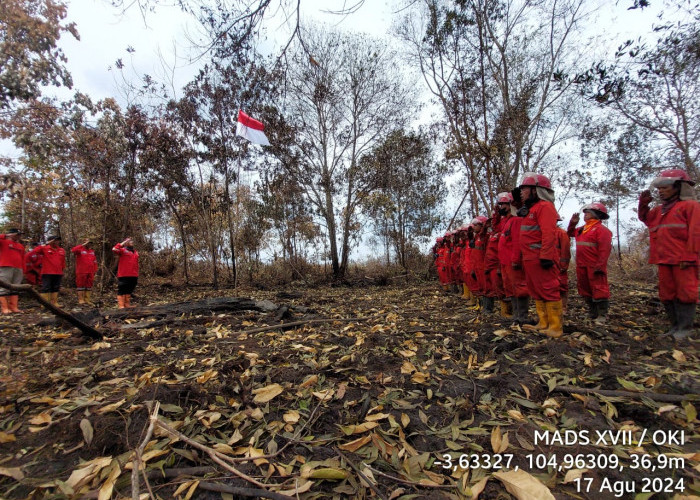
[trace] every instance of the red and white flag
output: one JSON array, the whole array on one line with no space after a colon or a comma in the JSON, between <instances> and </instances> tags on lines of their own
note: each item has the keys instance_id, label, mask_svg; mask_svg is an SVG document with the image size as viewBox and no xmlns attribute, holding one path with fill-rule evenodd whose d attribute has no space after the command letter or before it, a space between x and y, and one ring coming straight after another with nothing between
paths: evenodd
<instances>
[{"instance_id":1,"label":"red and white flag","mask_svg":"<svg viewBox=\"0 0 700 500\"><path fill-rule=\"evenodd\" d=\"M239 110L236 134L246 139L255 144L265 145L269 146L270 144L266 136L263 131L265 126L261 122L250 117L244 112Z\"/></svg>"}]
</instances>

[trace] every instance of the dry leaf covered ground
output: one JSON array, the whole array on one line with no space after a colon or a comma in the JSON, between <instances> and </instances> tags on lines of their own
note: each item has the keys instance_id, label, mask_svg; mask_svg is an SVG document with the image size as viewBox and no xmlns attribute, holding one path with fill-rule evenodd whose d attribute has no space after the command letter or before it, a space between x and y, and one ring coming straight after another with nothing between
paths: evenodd
<instances>
[{"instance_id":1,"label":"dry leaf covered ground","mask_svg":"<svg viewBox=\"0 0 700 500\"><path fill-rule=\"evenodd\" d=\"M82 340L72 328L42 321L48 315L24 301L26 314L1 318L0 405L0 498L237 498L247 494L276 499L282 494L300 498L444 498L519 499L692 498L700 495L700 399L700 367L697 343L676 344L659 336L665 324L649 284L616 287L608 327L596 327L586 320L580 299L572 298L563 339L554 340L521 331L497 314L481 315L468 309L462 300L429 284L404 286L298 289L278 293L236 290L236 295L274 302L277 309L190 313L155 320L134 309L128 318L111 317L108 308L89 320L107 335L101 343ZM196 300L228 293L143 287L136 303L162 304ZM629 391L629 395L571 394L560 387ZM265 326L316 319L275 331ZM658 402L658 394L681 396Z\"/></svg>"}]
</instances>

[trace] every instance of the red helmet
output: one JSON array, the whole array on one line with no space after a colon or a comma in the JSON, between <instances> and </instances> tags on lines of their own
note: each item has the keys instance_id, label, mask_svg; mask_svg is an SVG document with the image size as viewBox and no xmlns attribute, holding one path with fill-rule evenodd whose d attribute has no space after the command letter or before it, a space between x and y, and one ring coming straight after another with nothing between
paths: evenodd
<instances>
[{"instance_id":1,"label":"red helmet","mask_svg":"<svg viewBox=\"0 0 700 500\"><path fill-rule=\"evenodd\" d=\"M471 225L480 224L484 224L488 219L484 216L478 216L474 218L473 218L471 222Z\"/></svg>"},{"instance_id":2,"label":"red helmet","mask_svg":"<svg viewBox=\"0 0 700 500\"><path fill-rule=\"evenodd\" d=\"M595 211L598 219L608 219L609 217L606 206L600 202L593 202L582 207L581 211L584 212L587 210Z\"/></svg>"},{"instance_id":3,"label":"red helmet","mask_svg":"<svg viewBox=\"0 0 700 500\"><path fill-rule=\"evenodd\" d=\"M651 186L655 188L663 186L667 186L672 184L677 181L688 182L691 186L696 184L692 181L688 175L687 172L681 169L668 169L663 171L652 181Z\"/></svg>"},{"instance_id":4,"label":"red helmet","mask_svg":"<svg viewBox=\"0 0 700 500\"><path fill-rule=\"evenodd\" d=\"M510 204L513 200L513 195L509 192L502 192L497 195L496 200L497 203L506 203Z\"/></svg>"},{"instance_id":5,"label":"red helmet","mask_svg":"<svg viewBox=\"0 0 700 500\"><path fill-rule=\"evenodd\" d=\"M537 186L546 188L552 190L551 183L548 177L544 175L531 172L525 172L519 187L528 186Z\"/></svg>"},{"instance_id":6,"label":"red helmet","mask_svg":"<svg viewBox=\"0 0 700 500\"><path fill-rule=\"evenodd\" d=\"M437 237L436 240L437 243L439 243L443 241L443 237Z\"/></svg>"}]
</instances>

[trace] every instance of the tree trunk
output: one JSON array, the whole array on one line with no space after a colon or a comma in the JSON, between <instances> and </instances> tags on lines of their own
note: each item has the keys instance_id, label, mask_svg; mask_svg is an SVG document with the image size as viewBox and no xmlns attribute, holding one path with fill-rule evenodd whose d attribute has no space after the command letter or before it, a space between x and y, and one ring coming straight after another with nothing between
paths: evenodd
<instances>
[{"instance_id":1,"label":"tree trunk","mask_svg":"<svg viewBox=\"0 0 700 500\"><path fill-rule=\"evenodd\" d=\"M178 226L181 242L183 253L183 268L185 279L185 283L190 283L189 276L188 257L186 239L184 228L184 225L180 216L172 200L169 197L168 201L171 211L176 219Z\"/></svg>"}]
</instances>

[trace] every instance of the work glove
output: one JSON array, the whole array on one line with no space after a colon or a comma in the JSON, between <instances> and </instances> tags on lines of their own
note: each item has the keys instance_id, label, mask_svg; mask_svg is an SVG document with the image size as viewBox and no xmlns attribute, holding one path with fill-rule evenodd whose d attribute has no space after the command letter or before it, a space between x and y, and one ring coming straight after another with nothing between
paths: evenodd
<instances>
[{"instance_id":1,"label":"work glove","mask_svg":"<svg viewBox=\"0 0 700 500\"><path fill-rule=\"evenodd\" d=\"M645 190L643 191L642 191L639 198L639 202L640 206L642 205L647 206L653 201L653 197L650 191L651 190Z\"/></svg>"},{"instance_id":2,"label":"work glove","mask_svg":"<svg viewBox=\"0 0 700 500\"><path fill-rule=\"evenodd\" d=\"M554 261L549 259L540 259L540 264L543 269L549 269L554 266Z\"/></svg>"},{"instance_id":3,"label":"work glove","mask_svg":"<svg viewBox=\"0 0 700 500\"><path fill-rule=\"evenodd\" d=\"M690 267L695 263L691 262L683 261L679 263L679 267L682 271L683 270L687 268Z\"/></svg>"},{"instance_id":4,"label":"work glove","mask_svg":"<svg viewBox=\"0 0 700 500\"><path fill-rule=\"evenodd\" d=\"M523 202L522 200L520 188L514 188L511 192L511 193L513 197L513 204L516 208L520 208L522 206Z\"/></svg>"},{"instance_id":5,"label":"work glove","mask_svg":"<svg viewBox=\"0 0 700 500\"><path fill-rule=\"evenodd\" d=\"M607 273L604 270L600 269L595 269L594 271L594 275L603 275L603 276Z\"/></svg>"},{"instance_id":6,"label":"work glove","mask_svg":"<svg viewBox=\"0 0 700 500\"><path fill-rule=\"evenodd\" d=\"M473 270L471 273L471 275L472 279L476 280L477 278L476 274Z\"/></svg>"},{"instance_id":7,"label":"work glove","mask_svg":"<svg viewBox=\"0 0 700 500\"><path fill-rule=\"evenodd\" d=\"M512 269L517 270L523 269L522 268L521 264L516 262L512 262L511 267L512 265Z\"/></svg>"}]
</instances>

